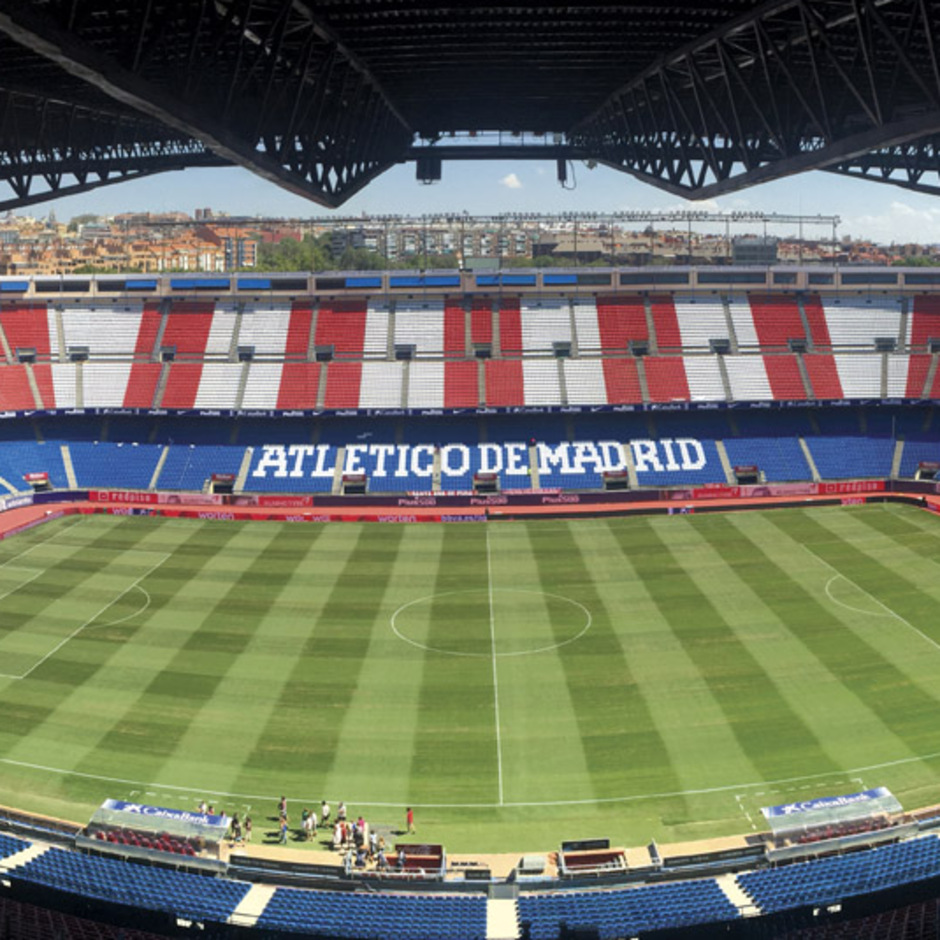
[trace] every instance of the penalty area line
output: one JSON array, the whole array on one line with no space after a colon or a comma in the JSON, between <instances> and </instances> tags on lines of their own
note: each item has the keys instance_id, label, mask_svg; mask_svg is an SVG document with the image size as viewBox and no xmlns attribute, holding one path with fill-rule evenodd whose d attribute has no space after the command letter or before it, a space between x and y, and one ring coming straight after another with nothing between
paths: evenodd
<instances>
[{"instance_id":1,"label":"penalty area line","mask_svg":"<svg viewBox=\"0 0 940 940\"><path fill-rule=\"evenodd\" d=\"M886 615L898 621L940 652L940 644L935 640L913 625L908 620L885 604L872 594L836 568L807 545L803 543L802 547L814 558L863 594L868 597L884 611ZM832 600L837 603L829 594L827 589L827 595ZM855 611L859 613L869 613L862 611ZM840 604L840 606L848 607L848 605Z\"/></svg>"},{"instance_id":2,"label":"penalty area line","mask_svg":"<svg viewBox=\"0 0 940 940\"><path fill-rule=\"evenodd\" d=\"M488 587L489 612L494 703L497 761L498 785L498 805L504 805L503 773L502 766L501 731L496 643L495 624L494 596L491 555L490 527L487 523L485 527L485 535Z\"/></svg>"},{"instance_id":3,"label":"penalty area line","mask_svg":"<svg viewBox=\"0 0 940 940\"><path fill-rule=\"evenodd\" d=\"M91 627L96 620L131 591L138 587L142 581L151 575L171 557L173 553L165 553L161 560L153 565L101 608L91 617L70 633L39 659L25 672L20 675L3 675L2 678L17 679L22 680L26 679L38 668L87 628Z\"/></svg>"}]
</instances>

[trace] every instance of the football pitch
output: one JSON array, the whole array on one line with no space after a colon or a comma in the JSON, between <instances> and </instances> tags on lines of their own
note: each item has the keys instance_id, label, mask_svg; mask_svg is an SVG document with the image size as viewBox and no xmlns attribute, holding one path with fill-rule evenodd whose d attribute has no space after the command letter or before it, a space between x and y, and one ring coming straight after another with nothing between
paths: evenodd
<instances>
[{"instance_id":1,"label":"football pitch","mask_svg":"<svg viewBox=\"0 0 940 940\"><path fill-rule=\"evenodd\" d=\"M615 844L688 841L760 828L760 806L886 785L910 809L940 800L940 522L919 509L886 505L685 516L443 525L242 523L100 516L68 517L0 543L0 804L82 821L108 796L190 809L204 798L218 810L252 814L260 842L283 793L298 824L301 807L342 800L372 823L402 824L406 805L414 806L418 838L458 851L549 851L563 839L609 836Z\"/></svg>"}]
</instances>

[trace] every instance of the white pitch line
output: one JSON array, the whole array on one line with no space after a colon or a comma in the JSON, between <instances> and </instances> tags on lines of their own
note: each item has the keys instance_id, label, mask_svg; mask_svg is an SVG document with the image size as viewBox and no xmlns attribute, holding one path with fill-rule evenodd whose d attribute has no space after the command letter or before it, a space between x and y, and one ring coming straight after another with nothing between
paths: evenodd
<instances>
[{"instance_id":1,"label":"white pitch line","mask_svg":"<svg viewBox=\"0 0 940 940\"><path fill-rule=\"evenodd\" d=\"M41 547L77 525L77 521L71 524L60 528L49 536L35 543L30 547L15 555L0 564L0 569L17 561L36 549ZM15 534L12 538L17 538Z\"/></svg>"},{"instance_id":2,"label":"white pitch line","mask_svg":"<svg viewBox=\"0 0 940 940\"><path fill-rule=\"evenodd\" d=\"M167 553L155 564L126 588L113 598L91 617L74 630L20 676L12 678L26 679L34 671L86 628L93 624L95 620L103 614L129 592L138 586L144 579L148 577L172 556L172 553Z\"/></svg>"},{"instance_id":3,"label":"white pitch line","mask_svg":"<svg viewBox=\"0 0 940 940\"><path fill-rule=\"evenodd\" d=\"M485 530L488 586L489 611L491 643L495 722L497 753L498 787L498 802L501 807L504 802L503 777L501 746L501 730L498 681L495 623L494 596L492 572L489 525L485 525Z\"/></svg>"},{"instance_id":4,"label":"white pitch line","mask_svg":"<svg viewBox=\"0 0 940 940\"><path fill-rule=\"evenodd\" d=\"M385 809L404 809L408 804L418 809L452 809L545 808L608 805L717 794L733 794L738 790L751 790L762 787L778 789L788 784L845 777L849 774L863 772L868 773L919 762L940 760L940 751L929 754L898 759L841 771L831 771L766 781L745 782L712 787L607 797L544 801L517 801L498 803L407 803L351 799L346 800L348 805ZM196 786L184 786L165 783L144 783L138 780L90 773L7 758L0 758L1 765L138 788L157 787L174 793L193 794L197 793L230 799L266 801L273 805L278 799L277 795L264 795L222 791ZM289 801L303 803L309 796L288 796ZM328 801L335 802L339 801L328 796Z\"/></svg>"},{"instance_id":5,"label":"white pitch line","mask_svg":"<svg viewBox=\"0 0 940 940\"><path fill-rule=\"evenodd\" d=\"M872 601L878 605L891 617L897 620L919 636L938 651L940 651L940 644L913 625L908 621L850 578L845 575L805 544L803 544L803 548L813 557L862 593L869 597Z\"/></svg>"}]
</instances>

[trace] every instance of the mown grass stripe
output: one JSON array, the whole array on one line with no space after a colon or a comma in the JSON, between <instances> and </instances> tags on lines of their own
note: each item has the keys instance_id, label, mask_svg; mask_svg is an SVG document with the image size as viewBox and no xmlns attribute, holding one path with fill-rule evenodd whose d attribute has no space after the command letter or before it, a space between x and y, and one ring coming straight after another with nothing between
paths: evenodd
<instances>
[{"instance_id":1,"label":"mown grass stripe","mask_svg":"<svg viewBox=\"0 0 940 940\"><path fill-rule=\"evenodd\" d=\"M193 722L199 721L201 711L212 698L227 672L251 641L258 623L302 560L303 554L296 550L297 545L316 534L291 528L279 529L265 527L253 530L233 529L226 531L214 554L218 556L236 536L250 536L254 555L205 617L200 619L171 662L154 677L102 737L91 760L98 767L102 754L118 755L127 754L139 755L147 766L146 779L161 778L164 763L173 757ZM161 721L154 716L166 712L167 703L172 703L172 720Z\"/></svg>"},{"instance_id":2,"label":"mown grass stripe","mask_svg":"<svg viewBox=\"0 0 940 940\"><path fill-rule=\"evenodd\" d=\"M327 598L306 642L302 644L258 744L244 757L245 776L255 772L282 780L285 791L289 783L300 782L320 790L333 765L338 747L342 746L340 734L346 711L355 692L378 612L381 607L404 533L404 526L358 527L355 544L341 572L326 584L317 584L314 577L310 587L328 592Z\"/></svg>"},{"instance_id":3,"label":"mown grass stripe","mask_svg":"<svg viewBox=\"0 0 940 940\"><path fill-rule=\"evenodd\" d=\"M596 591L593 580L568 525L542 532L539 523L527 523L543 591L565 595L582 603L594 614L593 627L580 641L558 650L570 699L573 704L595 795L600 797L627 792L652 792L661 787L668 792L682 789L663 741L613 628L606 606ZM566 638L563 624L556 623L556 608L552 608L552 625L559 640Z\"/></svg>"},{"instance_id":4,"label":"mown grass stripe","mask_svg":"<svg viewBox=\"0 0 940 940\"><path fill-rule=\"evenodd\" d=\"M677 775L687 789L722 785L732 773L739 780L757 779L758 775L726 723L724 715L696 665L678 640L648 592L644 582L609 530L588 532L575 528L576 536L599 593L606 603L616 624L617 635L669 753ZM636 520L622 520L617 525L636 525ZM731 799L731 810L738 814L738 808ZM677 525L671 525L670 532L678 532Z\"/></svg>"},{"instance_id":5,"label":"mown grass stripe","mask_svg":"<svg viewBox=\"0 0 940 940\"><path fill-rule=\"evenodd\" d=\"M416 801L483 802L494 801L497 767L493 712L494 706L491 661L487 655L456 656L426 651L419 653L422 665L410 764L411 798ZM413 618L401 617L401 624L423 625L423 642L431 648L488 654L490 642L484 525L462 528L444 527L433 585L434 600L409 611Z\"/></svg>"},{"instance_id":6,"label":"mown grass stripe","mask_svg":"<svg viewBox=\"0 0 940 940\"><path fill-rule=\"evenodd\" d=\"M792 577L778 565L768 544L779 542L779 536L767 536L768 525L750 514L733 517L715 515L699 521L698 531L711 556L721 557L730 576L726 577L711 564L706 568L704 589L718 601L725 601L726 616L774 679L792 707L815 732L836 764L846 767L859 766L871 761L872 752L894 756L910 754L906 744L884 723L872 704L844 683L842 675L832 670L825 654L829 643L837 642L847 627L843 619L854 623L860 618L851 611L842 610L838 629L828 638L813 629L818 619L814 608L805 609L794 591L799 587L811 594L815 592L804 579ZM818 596L819 603L826 603L825 596ZM811 642L803 635L809 629Z\"/></svg>"},{"instance_id":7,"label":"mown grass stripe","mask_svg":"<svg viewBox=\"0 0 940 940\"><path fill-rule=\"evenodd\" d=\"M759 584L764 599L843 684L876 713L880 721L917 756L937 747L936 723L937 699L918 687L911 677L891 662L859 634L847 628L842 620L832 609L774 562L762 543L750 538L735 526L739 547L728 549L741 565L741 575ZM768 514L766 522L794 543L809 546L822 557L848 566L845 552L853 556L853 563L865 564L865 556L843 543L839 548L833 540L832 534L809 514L799 510L795 512ZM766 563L777 569L773 578L766 578ZM731 521L725 518L724 523L731 527Z\"/></svg>"},{"instance_id":8,"label":"mown grass stripe","mask_svg":"<svg viewBox=\"0 0 940 940\"><path fill-rule=\"evenodd\" d=\"M576 711L568 691L565 669L557 648L552 648L564 626L564 639L575 638L584 626L585 611L558 599L545 596L529 529L524 523L498 524L488 528L493 592L493 629L498 654L495 667L498 671L504 803L546 800L591 800L594 796L594 783L589 772ZM491 641L488 630L480 647L486 652L485 661L492 674ZM483 610L481 619L488 627L489 611Z\"/></svg>"},{"instance_id":9,"label":"mown grass stripe","mask_svg":"<svg viewBox=\"0 0 940 940\"><path fill-rule=\"evenodd\" d=\"M644 519L642 526L620 529L618 533L621 544L677 638L693 661L720 707L743 752L766 780L785 777L797 766L812 765L820 771L838 769L813 732L788 703L770 676L741 641L706 594L702 592L656 526Z\"/></svg>"}]
</instances>

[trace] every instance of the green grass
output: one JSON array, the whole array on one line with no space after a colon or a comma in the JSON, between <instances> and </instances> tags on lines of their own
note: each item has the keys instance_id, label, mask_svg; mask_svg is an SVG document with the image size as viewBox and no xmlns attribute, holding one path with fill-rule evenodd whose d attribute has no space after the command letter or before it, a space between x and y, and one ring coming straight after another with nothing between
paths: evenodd
<instances>
[{"instance_id":1,"label":"green grass","mask_svg":"<svg viewBox=\"0 0 940 940\"><path fill-rule=\"evenodd\" d=\"M0 803L83 821L106 796L191 808L204 797L221 809L252 813L260 834L284 792L294 808L343 799L374 822L401 823L406 805L415 805L419 838L444 842L451 851L546 851L565 838L608 836L618 843L674 842L751 830L763 804L889 785L907 808L940 801L940 527L932 516L905 506L876 506L692 516L448 526L244 524L95 516L60 520L0 545Z\"/></svg>"}]
</instances>

